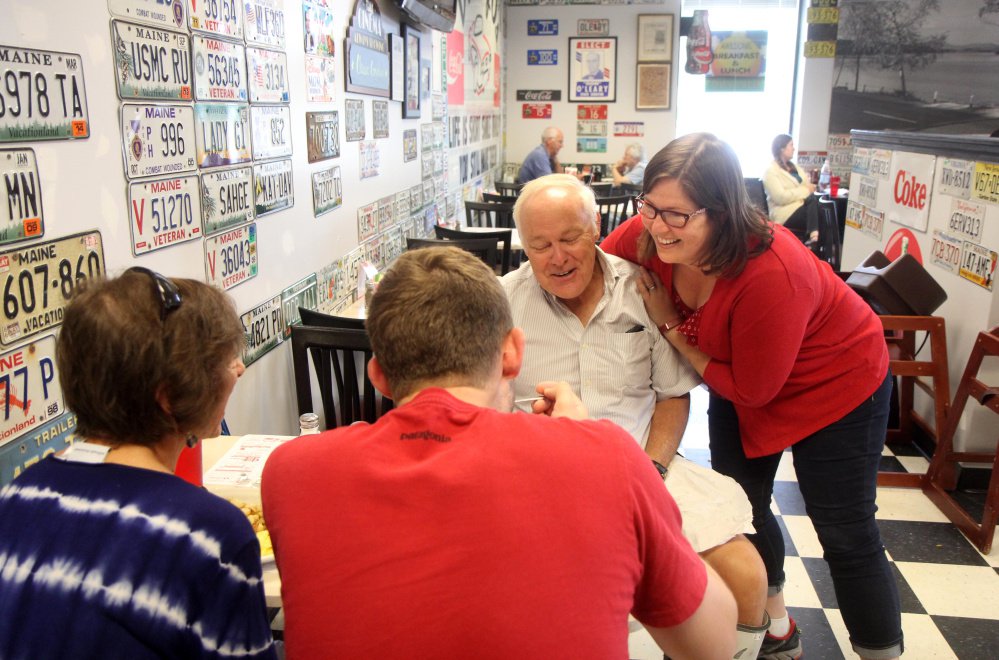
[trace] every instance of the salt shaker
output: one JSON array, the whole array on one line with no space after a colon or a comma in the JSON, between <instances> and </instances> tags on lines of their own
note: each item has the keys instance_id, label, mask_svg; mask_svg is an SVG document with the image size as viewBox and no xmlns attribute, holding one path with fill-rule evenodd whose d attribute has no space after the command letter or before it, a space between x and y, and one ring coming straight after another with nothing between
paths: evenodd
<instances>
[{"instance_id":1,"label":"salt shaker","mask_svg":"<svg viewBox=\"0 0 999 660\"><path fill-rule=\"evenodd\" d=\"M319 418L317 414L312 412L302 414L299 419L300 435L315 434L320 434L319 423Z\"/></svg>"}]
</instances>

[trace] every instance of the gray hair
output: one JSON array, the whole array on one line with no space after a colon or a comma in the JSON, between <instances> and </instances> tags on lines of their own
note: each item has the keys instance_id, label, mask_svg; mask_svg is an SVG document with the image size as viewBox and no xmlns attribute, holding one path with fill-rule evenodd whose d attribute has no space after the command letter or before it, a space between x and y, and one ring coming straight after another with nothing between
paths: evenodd
<instances>
[{"instance_id":1,"label":"gray hair","mask_svg":"<svg viewBox=\"0 0 999 660\"><path fill-rule=\"evenodd\" d=\"M558 127L550 126L545 129L542 134L541 139L542 143L546 142L549 140L557 138L557 137L561 131Z\"/></svg>"},{"instance_id":2,"label":"gray hair","mask_svg":"<svg viewBox=\"0 0 999 660\"><path fill-rule=\"evenodd\" d=\"M581 217L588 217L593 224L595 230L598 230L597 223L598 210L593 190L584 184L574 176L565 174L550 174L533 180L524 186L519 193L513 211L514 221L519 232L522 226L522 208L534 196L550 189L562 189L569 195L575 195L578 201Z\"/></svg>"},{"instance_id":3,"label":"gray hair","mask_svg":"<svg viewBox=\"0 0 999 660\"><path fill-rule=\"evenodd\" d=\"M632 143L625 148L625 155L640 162L644 159L644 147L639 143Z\"/></svg>"}]
</instances>

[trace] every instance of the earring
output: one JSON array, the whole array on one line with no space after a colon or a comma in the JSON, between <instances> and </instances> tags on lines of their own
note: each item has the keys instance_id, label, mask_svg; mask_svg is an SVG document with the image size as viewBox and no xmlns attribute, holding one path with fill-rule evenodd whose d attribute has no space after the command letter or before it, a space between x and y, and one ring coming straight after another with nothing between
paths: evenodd
<instances>
[{"instance_id":1,"label":"earring","mask_svg":"<svg viewBox=\"0 0 999 660\"><path fill-rule=\"evenodd\" d=\"M198 445L199 439L193 433L189 433L185 438L185 443L188 448L193 448Z\"/></svg>"}]
</instances>

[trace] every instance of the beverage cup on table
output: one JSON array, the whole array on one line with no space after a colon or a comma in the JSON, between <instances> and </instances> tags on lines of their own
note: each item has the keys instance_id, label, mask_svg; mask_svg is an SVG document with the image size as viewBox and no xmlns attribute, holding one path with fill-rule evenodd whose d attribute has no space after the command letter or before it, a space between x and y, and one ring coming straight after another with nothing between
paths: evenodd
<instances>
[{"instance_id":1,"label":"beverage cup on table","mask_svg":"<svg viewBox=\"0 0 999 660\"><path fill-rule=\"evenodd\" d=\"M838 196L840 180L842 179L838 176L832 176L830 179L829 193L832 198Z\"/></svg>"}]
</instances>

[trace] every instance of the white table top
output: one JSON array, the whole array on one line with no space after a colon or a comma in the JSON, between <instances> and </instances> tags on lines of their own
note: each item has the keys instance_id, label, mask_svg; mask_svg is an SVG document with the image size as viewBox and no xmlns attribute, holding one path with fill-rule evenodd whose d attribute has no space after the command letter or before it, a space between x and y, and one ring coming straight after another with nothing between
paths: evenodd
<instances>
[{"instance_id":1,"label":"white table top","mask_svg":"<svg viewBox=\"0 0 999 660\"><path fill-rule=\"evenodd\" d=\"M521 250L523 249L518 231L516 228L511 228L511 250ZM482 227L461 227L460 231L473 233L486 232L490 232L504 229L506 228Z\"/></svg>"}]
</instances>

